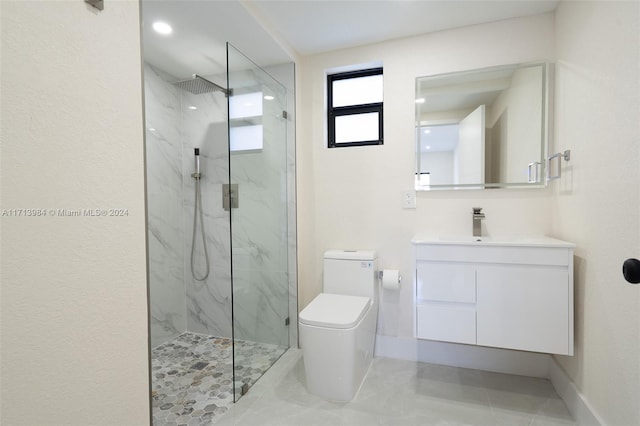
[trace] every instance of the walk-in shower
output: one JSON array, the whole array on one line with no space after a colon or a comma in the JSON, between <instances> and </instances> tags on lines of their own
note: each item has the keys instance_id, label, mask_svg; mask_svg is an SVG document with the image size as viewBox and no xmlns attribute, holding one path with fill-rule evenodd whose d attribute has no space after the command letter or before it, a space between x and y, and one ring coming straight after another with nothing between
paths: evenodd
<instances>
[{"instance_id":1,"label":"walk-in shower","mask_svg":"<svg viewBox=\"0 0 640 426\"><path fill-rule=\"evenodd\" d=\"M292 67L271 64L268 73L231 45L211 39L211 34L193 35L197 16L212 16L211 9L219 2L193 2L189 7L210 9L190 12L191 21L184 21L184 2L143 1L144 64L150 329L151 359L151 403L153 424L207 424L226 411L229 405L251 390L254 383L291 345L297 345L296 317L295 248L294 166L291 135L290 92L270 74L293 77ZM173 32L192 35L189 42L181 41L178 48L171 48L172 41L158 38L145 23L162 13L176 13L185 27ZM204 28L221 28L211 18ZM238 7L231 3L218 6L223 8ZM200 43L208 38L212 46Z\"/></svg>"}]
</instances>

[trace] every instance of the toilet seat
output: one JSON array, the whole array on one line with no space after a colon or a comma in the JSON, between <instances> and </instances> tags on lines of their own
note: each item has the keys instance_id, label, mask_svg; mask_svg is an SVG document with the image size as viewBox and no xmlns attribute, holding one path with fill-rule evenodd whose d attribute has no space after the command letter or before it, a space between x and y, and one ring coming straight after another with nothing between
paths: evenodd
<instances>
[{"instance_id":1,"label":"toilet seat","mask_svg":"<svg viewBox=\"0 0 640 426\"><path fill-rule=\"evenodd\" d=\"M329 328L344 329L355 327L365 314L371 305L371 299L367 297L321 293L299 313L299 323L313 326Z\"/></svg>"}]
</instances>

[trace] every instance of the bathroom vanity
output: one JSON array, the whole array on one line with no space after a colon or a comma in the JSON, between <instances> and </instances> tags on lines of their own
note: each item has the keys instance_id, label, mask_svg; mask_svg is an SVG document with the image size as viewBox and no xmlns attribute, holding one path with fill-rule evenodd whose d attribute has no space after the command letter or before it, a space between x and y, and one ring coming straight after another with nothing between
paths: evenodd
<instances>
[{"instance_id":1,"label":"bathroom vanity","mask_svg":"<svg viewBox=\"0 0 640 426\"><path fill-rule=\"evenodd\" d=\"M574 328L573 295L573 260L574 244L548 237L522 238L450 237L433 237L418 234L413 239L415 270L414 284L415 306L415 337L423 339L556 354L573 355Z\"/></svg>"}]
</instances>

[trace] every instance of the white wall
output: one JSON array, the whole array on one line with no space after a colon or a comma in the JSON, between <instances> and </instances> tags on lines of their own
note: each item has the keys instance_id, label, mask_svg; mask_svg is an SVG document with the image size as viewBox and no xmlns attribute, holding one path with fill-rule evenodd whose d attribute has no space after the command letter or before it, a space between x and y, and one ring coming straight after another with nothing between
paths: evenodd
<instances>
[{"instance_id":1,"label":"white wall","mask_svg":"<svg viewBox=\"0 0 640 426\"><path fill-rule=\"evenodd\" d=\"M413 337L411 249L410 240L415 233L423 231L446 234L471 233L473 205L483 207L486 213L485 228L489 234L535 233L545 234L551 231L548 190L431 191L417 194L417 210L401 209L401 192L412 189L414 182L414 108L415 77L511 63L554 59L554 15L547 14L534 17L496 22L302 58L299 64L298 93L304 93L298 115L298 212L299 296L301 310L322 288L322 251L331 248L370 248L378 251L381 267L401 269L405 284L399 293L384 292L381 307L381 324L377 332L387 336ZM384 66L385 140L382 146L327 149L325 133L325 70L338 67L382 60Z\"/></svg>"},{"instance_id":2,"label":"white wall","mask_svg":"<svg viewBox=\"0 0 640 426\"><path fill-rule=\"evenodd\" d=\"M558 362L571 378L584 399L604 425L640 425L640 287L626 284L621 274L621 263L628 257L640 257L640 195L638 190L640 182L640 2L562 2L556 16L557 47L556 112L555 137L557 151L571 149L571 161L564 164L562 178L553 188L553 229L556 236L576 242L575 273L576 348L574 357L558 357Z\"/></svg>"},{"instance_id":3,"label":"white wall","mask_svg":"<svg viewBox=\"0 0 640 426\"><path fill-rule=\"evenodd\" d=\"M149 423L147 317L145 239L144 168L139 12L137 1L105 2L105 10L100 14L83 2L1 1L1 21L2 209L127 209L128 217L52 217L2 217L1 385L1 423L9 425L30 424L117 424L140 425Z\"/></svg>"}]
</instances>

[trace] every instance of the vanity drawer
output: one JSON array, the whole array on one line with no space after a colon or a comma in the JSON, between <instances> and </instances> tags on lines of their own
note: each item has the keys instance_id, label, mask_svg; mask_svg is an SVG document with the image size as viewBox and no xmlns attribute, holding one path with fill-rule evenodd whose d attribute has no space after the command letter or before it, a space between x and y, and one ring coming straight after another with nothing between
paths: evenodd
<instances>
[{"instance_id":1,"label":"vanity drawer","mask_svg":"<svg viewBox=\"0 0 640 426\"><path fill-rule=\"evenodd\" d=\"M476 303L476 267L469 265L450 263L440 263L418 262L416 266L417 271L417 283L416 294L417 300L468 303Z\"/></svg>"},{"instance_id":2,"label":"vanity drawer","mask_svg":"<svg viewBox=\"0 0 640 426\"><path fill-rule=\"evenodd\" d=\"M434 302L416 306L416 338L468 344L476 344L476 315L475 308L472 304L468 306Z\"/></svg>"}]
</instances>

